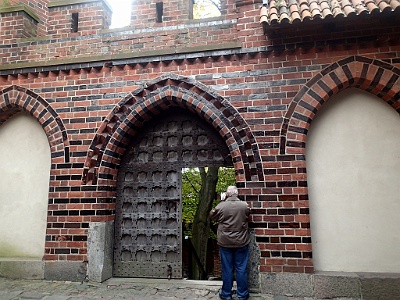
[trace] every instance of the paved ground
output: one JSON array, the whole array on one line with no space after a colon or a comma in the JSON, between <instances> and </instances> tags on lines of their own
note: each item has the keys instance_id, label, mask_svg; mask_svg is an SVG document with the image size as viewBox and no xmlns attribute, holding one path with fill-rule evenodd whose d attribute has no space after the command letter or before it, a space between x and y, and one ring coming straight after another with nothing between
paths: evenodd
<instances>
[{"instance_id":1,"label":"paved ground","mask_svg":"<svg viewBox=\"0 0 400 300\"><path fill-rule=\"evenodd\" d=\"M123 279L113 278L103 283L79 282L52 281L36 280L13 280L0 277L0 300L64 300L118 299L149 300L192 299L219 299L218 292L222 282L216 281L157 280L149 279ZM251 294L250 300L310 300L313 298L298 298L294 297Z\"/></svg>"}]
</instances>

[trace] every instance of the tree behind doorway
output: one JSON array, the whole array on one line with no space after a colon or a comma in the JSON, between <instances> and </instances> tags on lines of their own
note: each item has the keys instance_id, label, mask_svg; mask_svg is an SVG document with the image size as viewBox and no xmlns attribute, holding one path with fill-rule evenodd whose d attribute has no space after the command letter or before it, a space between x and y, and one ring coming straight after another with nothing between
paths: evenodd
<instances>
[{"instance_id":1,"label":"tree behind doorway","mask_svg":"<svg viewBox=\"0 0 400 300\"><path fill-rule=\"evenodd\" d=\"M191 237L191 242L193 246L193 255L190 279L207 279L207 275L210 269L207 265L207 254L209 238L215 238L215 233L210 230L210 226L209 213L216 204L217 195L226 190L227 186L235 184L235 177L234 170L230 168L221 167L200 167L183 170L182 183L183 214L182 218L185 231L184 235Z\"/></svg>"}]
</instances>

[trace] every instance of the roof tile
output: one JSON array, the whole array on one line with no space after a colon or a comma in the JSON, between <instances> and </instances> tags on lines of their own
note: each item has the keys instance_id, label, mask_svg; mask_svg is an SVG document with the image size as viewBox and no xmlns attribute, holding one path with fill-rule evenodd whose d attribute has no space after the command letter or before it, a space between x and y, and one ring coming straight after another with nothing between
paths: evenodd
<instances>
[{"instance_id":1,"label":"roof tile","mask_svg":"<svg viewBox=\"0 0 400 300\"><path fill-rule=\"evenodd\" d=\"M260 22L266 25L293 24L297 22L303 22L309 20L348 17L360 15L376 14L395 11L400 13L400 0L266 0L261 8L260 15Z\"/></svg>"}]
</instances>

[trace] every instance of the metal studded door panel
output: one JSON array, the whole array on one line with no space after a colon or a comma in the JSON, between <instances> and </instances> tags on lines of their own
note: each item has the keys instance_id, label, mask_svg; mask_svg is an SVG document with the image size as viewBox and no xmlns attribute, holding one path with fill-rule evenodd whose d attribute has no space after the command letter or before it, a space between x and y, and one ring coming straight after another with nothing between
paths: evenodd
<instances>
[{"instance_id":1,"label":"metal studded door panel","mask_svg":"<svg viewBox=\"0 0 400 300\"><path fill-rule=\"evenodd\" d=\"M139 137L134 139L124 155L118 175L114 250L114 276L131 277L182 278L182 261L181 204L181 169L185 167L219 165L228 165L229 155L227 147L208 125L194 116L179 110L175 110L171 113L146 126Z\"/></svg>"}]
</instances>

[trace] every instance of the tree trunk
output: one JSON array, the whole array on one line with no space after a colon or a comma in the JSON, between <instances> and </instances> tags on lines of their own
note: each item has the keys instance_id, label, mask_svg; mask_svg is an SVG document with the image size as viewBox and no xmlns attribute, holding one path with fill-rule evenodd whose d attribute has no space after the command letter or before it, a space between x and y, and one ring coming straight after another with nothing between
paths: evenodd
<instances>
[{"instance_id":1,"label":"tree trunk","mask_svg":"<svg viewBox=\"0 0 400 300\"><path fill-rule=\"evenodd\" d=\"M207 258L207 250L210 226L209 212L211 211L213 201L216 195L216 187L218 180L218 173L219 167L208 167L207 173L204 167L199 168L202 181L202 185L199 194L199 204L194 218L192 230L192 242L202 268L196 261L198 260L194 257L192 267L193 272L192 277L194 279L206 279L207 273L207 268L206 264Z\"/></svg>"}]
</instances>

